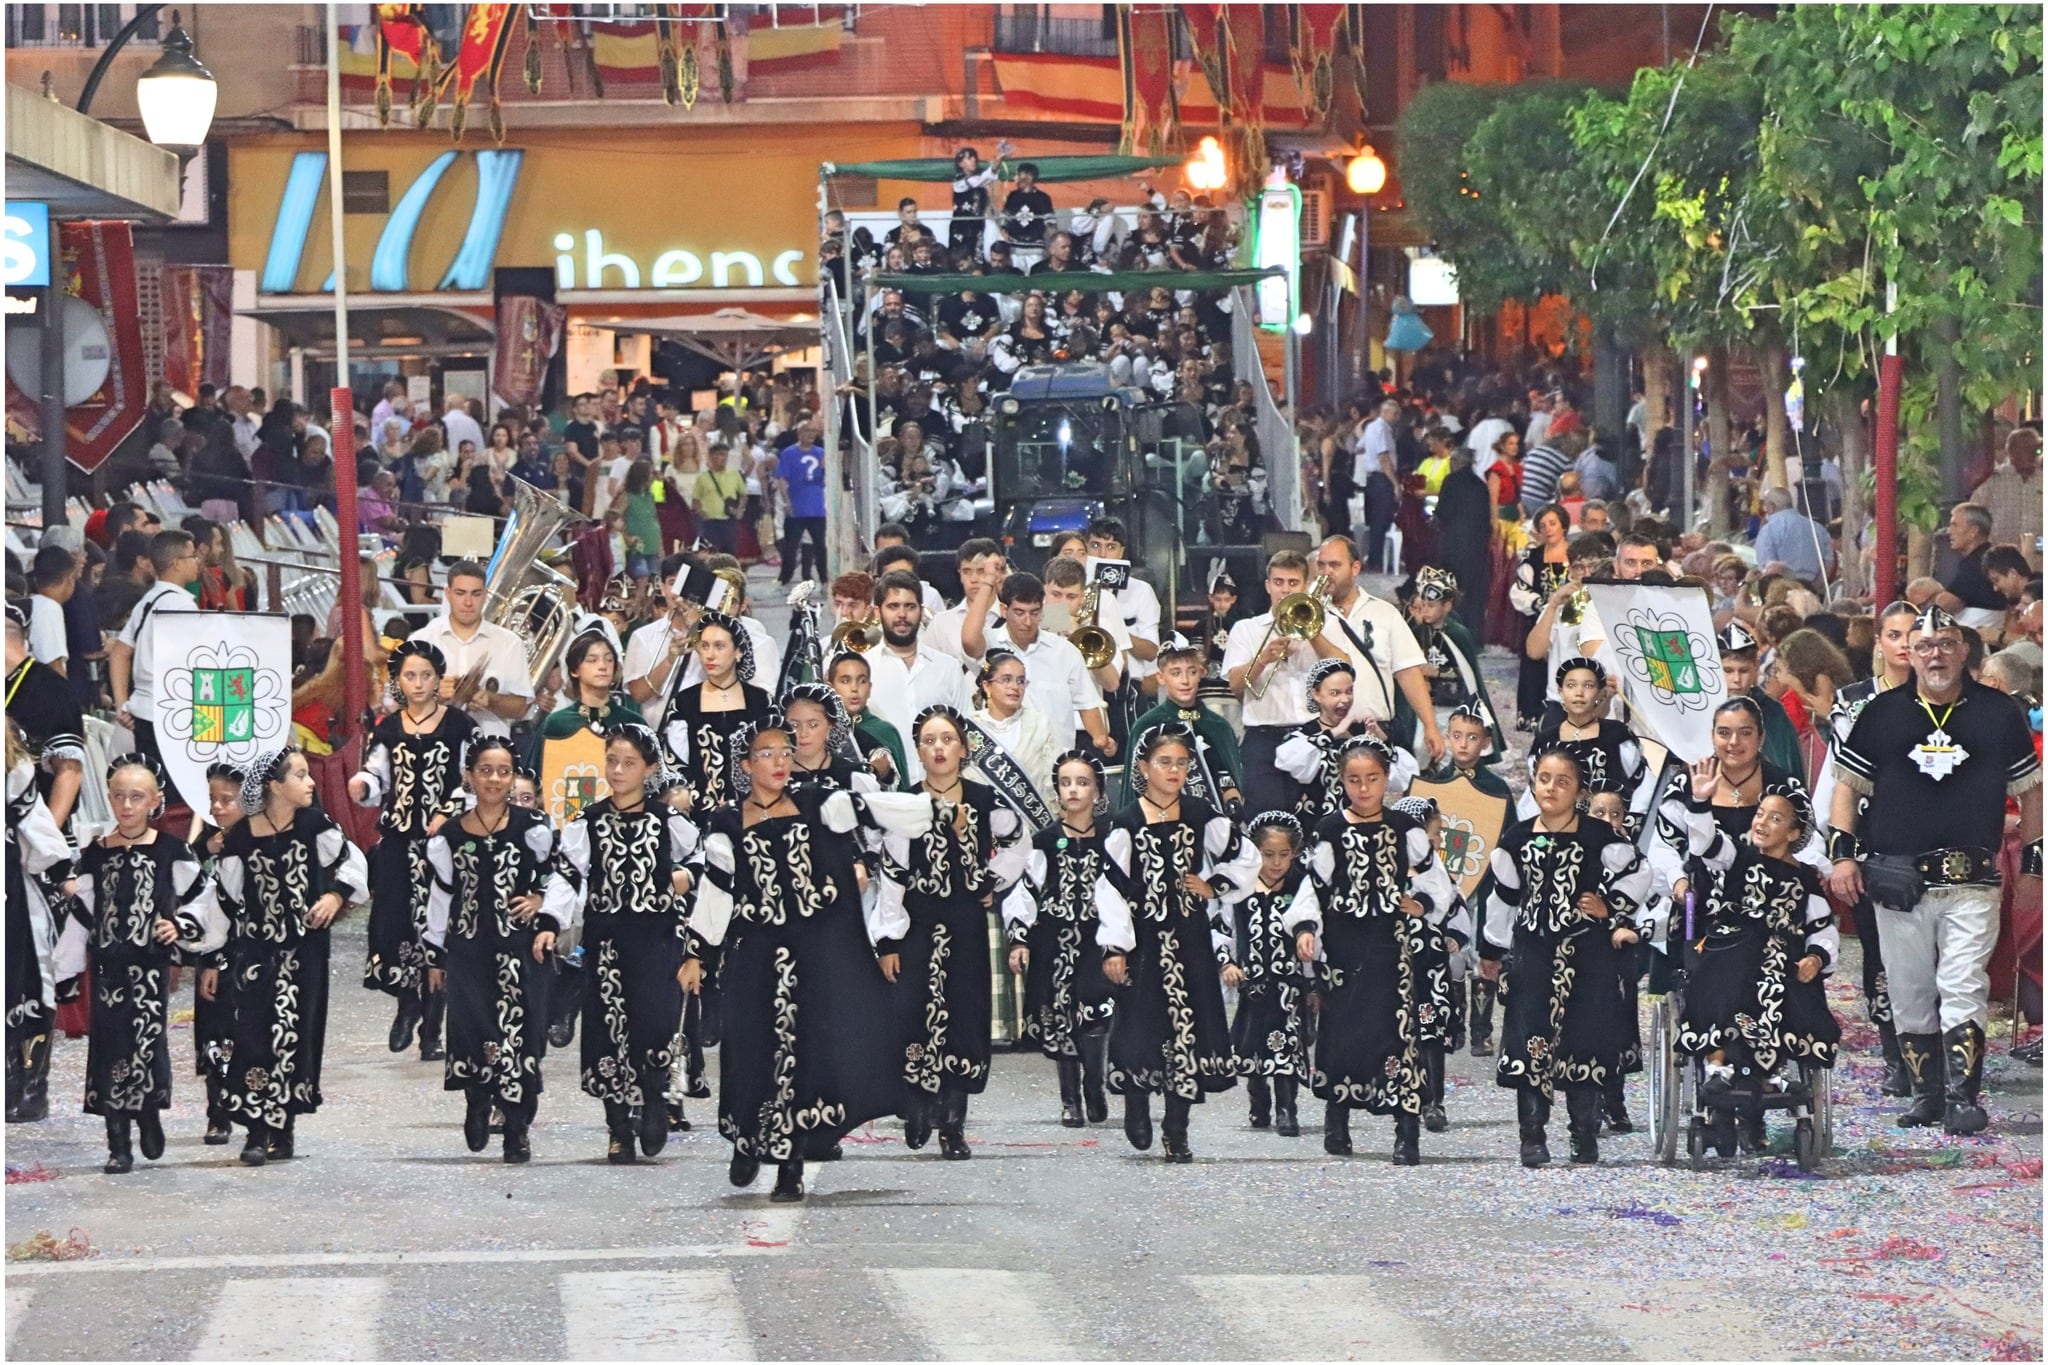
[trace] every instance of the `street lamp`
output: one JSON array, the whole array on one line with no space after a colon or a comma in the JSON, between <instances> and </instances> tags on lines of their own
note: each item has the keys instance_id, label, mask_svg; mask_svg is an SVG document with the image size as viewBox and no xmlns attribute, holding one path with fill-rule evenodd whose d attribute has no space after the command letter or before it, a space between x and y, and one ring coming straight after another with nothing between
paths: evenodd
<instances>
[{"instance_id":1,"label":"street lamp","mask_svg":"<svg viewBox=\"0 0 2048 1365\"><path fill-rule=\"evenodd\" d=\"M136 81L137 100L147 136L152 143L177 153L184 160L194 155L205 142L215 112L218 90L214 76L195 58L193 43L173 12L171 32L162 40L160 59Z\"/></svg>"},{"instance_id":2,"label":"street lamp","mask_svg":"<svg viewBox=\"0 0 2048 1365\"><path fill-rule=\"evenodd\" d=\"M1228 183L1228 169L1217 138L1205 135L1200 141L1195 155L1185 164L1185 177L1189 188L1200 191L1222 190Z\"/></svg>"},{"instance_id":3,"label":"street lamp","mask_svg":"<svg viewBox=\"0 0 2048 1365\"><path fill-rule=\"evenodd\" d=\"M1387 165L1370 144L1362 144L1359 151L1349 163L1346 172L1347 185L1352 192L1361 195L1371 195L1379 193L1385 186L1388 176Z\"/></svg>"}]
</instances>

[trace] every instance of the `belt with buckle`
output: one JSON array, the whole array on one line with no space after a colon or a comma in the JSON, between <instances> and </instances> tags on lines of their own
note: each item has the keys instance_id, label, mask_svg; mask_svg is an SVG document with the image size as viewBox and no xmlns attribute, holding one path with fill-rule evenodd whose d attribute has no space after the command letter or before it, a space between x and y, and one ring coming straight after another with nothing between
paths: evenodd
<instances>
[{"instance_id":1,"label":"belt with buckle","mask_svg":"<svg viewBox=\"0 0 2048 1365\"><path fill-rule=\"evenodd\" d=\"M1931 885L1964 885L1997 882L1996 854L1992 850L1970 847L1931 850L1916 857L1916 866L1923 879Z\"/></svg>"}]
</instances>

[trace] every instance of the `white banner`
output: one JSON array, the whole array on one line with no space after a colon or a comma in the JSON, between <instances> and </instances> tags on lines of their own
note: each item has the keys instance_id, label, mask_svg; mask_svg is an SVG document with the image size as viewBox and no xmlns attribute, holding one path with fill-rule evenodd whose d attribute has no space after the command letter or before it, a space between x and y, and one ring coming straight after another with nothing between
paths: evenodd
<instances>
[{"instance_id":1,"label":"white banner","mask_svg":"<svg viewBox=\"0 0 2048 1365\"><path fill-rule=\"evenodd\" d=\"M202 816L207 809L207 767L216 761L244 766L260 752L287 744L291 734L291 641L289 617L282 614L219 612L153 613L147 627L154 666L157 743L178 798Z\"/></svg>"},{"instance_id":2,"label":"white banner","mask_svg":"<svg viewBox=\"0 0 2048 1365\"><path fill-rule=\"evenodd\" d=\"M1712 715L1727 697L1727 686L1721 670L1709 598L1703 588L1590 583L1585 586L1610 648L1619 662L1624 697L1632 711L1633 728L1659 742L1688 765L1712 753Z\"/></svg>"}]
</instances>

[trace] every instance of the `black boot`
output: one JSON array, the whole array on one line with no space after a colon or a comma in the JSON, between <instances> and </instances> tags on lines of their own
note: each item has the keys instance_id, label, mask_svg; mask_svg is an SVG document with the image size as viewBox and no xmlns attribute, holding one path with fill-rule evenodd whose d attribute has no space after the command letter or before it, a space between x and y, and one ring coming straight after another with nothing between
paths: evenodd
<instances>
[{"instance_id":1,"label":"black boot","mask_svg":"<svg viewBox=\"0 0 2048 1365\"><path fill-rule=\"evenodd\" d=\"M665 1147L670 1129L667 1104L663 1095L651 1094L646 1096L638 1113L636 1126L641 1155L651 1158L659 1154Z\"/></svg>"},{"instance_id":2,"label":"black boot","mask_svg":"<svg viewBox=\"0 0 2048 1365\"><path fill-rule=\"evenodd\" d=\"M1325 1109L1324 1132L1324 1146L1327 1154L1335 1156L1347 1156L1354 1153L1349 1128L1349 1111L1341 1102L1327 1101Z\"/></svg>"},{"instance_id":3,"label":"black boot","mask_svg":"<svg viewBox=\"0 0 2048 1365\"><path fill-rule=\"evenodd\" d=\"M442 1038L446 1011L446 994L445 990L423 994L421 1007L420 1042L420 1057L422 1061L442 1060L445 1056Z\"/></svg>"},{"instance_id":4,"label":"black boot","mask_svg":"<svg viewBox=\"0 0 2048 1365\"><path fill-rule=\"evenodd\" d=\"M1888 1020L1877 1024L1886 1071L1880 1084L1880 1093L1887 1096L1903 1097L1912 1094L1912 1080L1901 1053L1899 1037L1894 1024Z\"/></svg>"},{"instance_id":5,"label":"black boot","mask_svg":"<svg viewBox=\"0 0 2048 1365\"><path fill-rule=\"evenodd\" d=\"M580 1008L584 973L582 969L561 962L552 984L549 1006L548 1043L555 1048L567 1048L573 1041Z\"/></svg>"},{"instance_id":6,"label":"black boot","mask_svg":"<svg viewBox=\"0 0 2048 1365\"><path fill-rule=\"evenodd\" d=\"M1573 1164L1596 1164L1599 1158L1598 1141L1603 1096L1600 1087L1581 1085L1568 1087L1566 1094L1570 1141L1570 1159Z\"/></svg>"},{"instance_id":7,"label":"black boot","mask_svg":"<svg viewBox=\"0 0 2048 1365\"><path fill-rule=\"evenodd\" d=\"M210 1074L205 1078L208 1098L207 1113L207 1126L202 1141L207 1145L224 1145L230 1140L232 1132L229 1113L222 1099L223 1079L216 1074Z\"/></svg>"},{"instance_id":8,"label":"black boot","mask_svg":"<svg viewBox=\"0 0 2048 1365\"><path fill-rule=\"evenodd\" d=\"M268 1158L270 1131L267 1125L257 1122L251 1122L245 1143L239 1155L240 1162L246 1166L259 1167L265 1165Z\"/></svg>"},{"instance_id":9,"label":"black boot","mask_svg":"<svg viewBox=\"0 0 2048 1365\"><path fill-rule=\"evenodd\" d=\"M1398 1165L1415 1166L1420 1164L1419 1147L1419 1137L1421 1122L1419 1115L1402 1112L1396 1114L1396 1132L1393 1150L1393 1162Z\"/></svg>"},{"instance_id":10,"label":"black boot","mask_svg":"<svg viewBox=\"0 0 2048 1365\"><path fill-rule=\"evenodd\" d=\"M1602 1086L1601 1113L1607 1127L1613 1134L1628 1134L1635 1130L1625 1102L1625 1077L1618 1073L1609 1078Z\"/></svg>"},{"instance_id":11,"label":"black boot","mask_svg":"<svg viewBox=\"0 0 2048 1365\"><path fill-rule=\"evenodd\" d=\"M1499 990L1499 981L1481 978L1475 982L1471 996L1470 1021L1470 1054L1475 1057L1493 1056L1493 1038L1494 1034L1493 1013Z\"/></svg>"},{"instance_id":12,"label":"black boot","mask_svg":"<svg viewBox=\"0 0 2048 1365\"><path fill-rule=\"evenodd\" d=\"M736 1188L746 1188L752 1185L758 1176L761 1163L757 1157L745 1155L736 1146L730 1160L728 1174L730 1183Z\"/></svg>"},{"instance_id":13,"label":"black boot","mask_svg":"<svg viewBox=\"0 0 2048 1365\"><path fill-rule=\"evenodd\" d=\"M1131 1146L1138 1151L1148 1150L1152 1146L1153 1136L1152 1121L1149 1106L1149 1094L1142 1090L1134 1089L1124 1094L1125 1108L1124 1131Z\"/></svg>"},{"instance_id":14,"label":"black boot","mask_svg":"<svg viewBox=\"0 0 2048 1365\"><path fill-rule=\"evenodd\" d=\"M397 997L394 1017L387 1040L389 1049L394 1054L403 1053L411 1046L422 1015L421 999L417 991L407 991Z\"/></svg>"},{"instance_id":15,"label":"black boot","mask_svg":"<svg viewBox=\"0 0 2048 1365\"><path fill-rule=\"evenodd\" d=\"M1161 1125L1161 1143L1163 1156L1169 1163L1182 1164L1192 1163L1193 1158L1188 1136L1191 1101L1169 1093L1165 1098L1164 1114Z\"/></svg>"},{"instance_id":16,"label":"black boot","mask_svg":"<svg viewBox=\"0 0 2048 1365\"><path fill-rule=\"evenodd\" d=\"M1454 1054L1465 1048L1466 1040L1468 1005L1468 988L1465 979L1453 980L1449 985L1450 999L1450 1008L1446 1026L1446 1036L1443 1050L1448 1054Z\"/></svg>"},{"instance_id":17,"label":"black boot","mask_svg":"<svg viewBox=\"0 0 2048 1365\"><path fill-rule=\"evenodd\" d=\"M489 1091L480 1086L470 1086L466 1092L466 1107L463 1131L468 1150L474 1153L482 1152L488 1144L491 1096Z\"/></svg>"},{"instance_id":18,"label":"black boot","mask_svg":"<svg viewBox=\"0 0 2048 1365\"><path fill-rule=\"evenodd\" d=\"M684 1099L672 1093L665 1103L664 1110L668 1129L671 1133L692 1131L692 1126L685 1113Z\"/></svg>"},{"instance_id":19,"label":"black boot","mask_svg":"<svg viewBox=\"0 0 2048 1365\"><path fill-rule=\"evenodd\" d=\"M18 1113L10 1113L7 1121L36 1122L46 1119L48 1111L48 1077L54 1038L51 1032L46 1031L30 1036L21 1043L22 1071L22 1094Z\"/></svg>"},{"instance_id":20,"label":"black boot","mask_svg":"<svg viewBox=\"0 0 2048 1365\"><path fill-rule=\"evenodd\" d=\"M1946 1111L1944 1088L1944 1058L1940 1035L1900 1033L1899 1040L1901 1055L1912 1082L1913 1105L1896 1119L1896 1126L1903 1128L1927 1126L1943 1122Z\"/></svg>"},{"instance_id":21,"label":"black boot","mask_svg":"<svg viewBox=\"0 0 2048 1365\"><path fill-rule=\"evenodd\" d=\"M271 1129L268 1136L267 1153L268 1159L272 1161L292 1160L295 1155L295 1114L288 1114L283 1127Z\"/></svg>"},{"instance_id":22,"label":"black boot","mask_svg":"<svg viewBox=\"0 0 2048 1365\"><path fill-rule=\"evenodd\" d=\"M965 1139L964 1128L969 1097L964 1090L941 1090L939 1101L939 1118L938 1131L940 1156L947 1160L969 1160L972 1154Z\"/></svg>"},{"instance_id":23,"label":"black boot","mask_svg":"<svg viewBox=\"0 0 2048 1365\"><path fill-rule=\"evenodd\" d=\"M1270 1126L1271 1118L1271 1092L1266 1076L1259 1074L1253 1074L1247 1078L1247 1088L1250 1102L1249 1123L1253 1129L1264 1129Z\"/></svg>"},{"instance_id":24,"label":"black boot","mask_svg":"<svg viewBox=\"0 0 2048 1365\"><path fill-rule=\"evenodd\" d=\"M1279 1137L1296 1138L1300 1135L1297 1107L1298 1084L1293 1077L1277 1076L1272 1081L1274 1101L1274 1130Z\"/></svg>"},{"instance_id":25,"label":"black boot","mask_svg":"<svg viewBox=\"0 0 2048 1365\"><path fill-rule=\"evenodd\" d=\"M1106 1041L1106 1033L1099 1030L1082 1034L1079 1041L1081 1056L1084 1109L1087 1120L1090 1124L1106 1122L1108 1108L1103 1082Z\"/></svg>"},{"instance_id":26,"label":"black boot","mask_svg":"<svg viewBox=\"0 0 2048 1365\"><path fill-rule=\"evenodd\" d=\"M1420 1049L1424 1082L1421 1122L1432 1134L1447 1131L1448 1123L1444 1107L1445 1079L1445 1045L1429 1044Z\"/></svg>"},{"instance_id":27,"label":"black boot","mask_svg":"<svg viewBox=\"0 0 2048 1365\"><path fill-rule=\"evenodd\" d=\"M531 1152L528 1123L522 1119L515 1119L508 1115L504 1125L502 1144L502 1159L507 1164L526 1164L530 1159Z\"/></svg>"},{"instance_id":28,"label":"black boot","mask_svg":"<svg viewBox=\"0 0 2048 1365\"><path fill-rule=\"evenodd\" d=\"M1765 1112L1760 1103L1754 1107L1744 1109L1739 1116L1738 1149L1747 1155L1761 1155L1769 1150L1769 1139Z\"/></svg>"},{"instance_id":29,"label":"black boot","mask_svg":"<svg viewBox=\"0 0 2048 1365\"><path fill-rule=\"evenodd\" d=\"M608 1136L607 1160L611 1164L626 1165L636 1163L635 1135L632 1111L623 1101L606 1100L605 1105Z\"/></svg>"},{"instance_id":30,"label":"black boot","mask_svg":"<svg viewBox=\"0 0 2048 1365\"><path fill-rule=\"evenodd\" d=\"M771 1201L784 1203L801 1202L805 1196L803 1173L804 1163L800 1158L781 1163L775 1184L769 1197Z\"/></svg>"},{"instance_id":31,"label":"black boot","mask_svg":"<svg viewBox=\"0 0 2048 1365\"><path fill-rule=\"evenodd\" d=\"M912 1088L907 1099L904 1124L905 1144L911 1150L921 1150L930 1140L932 1132L934 1097L919 1088Z\"/></svg>"},{"instance_id":32,"label":"black boot","mask_svg":"<svg viewBox=\"0 0 2048 1365\"><path fill-rule=\"evenodd\" d=\"M1982 1066L1985 1050L1985 1034L1979 1026L1972 1022L1952 1027L1943 1035L1946 1084L1944 1131L1951 1135L1971 1135L1985 1130L1989 1123L1988 1115L1979 1102Z\"/></svg>"},{"instance_id":33,"label":"black boot","mask_svg":"<svg viewBox=\"0 0 2048 1365\"><path fill-rule=\"evenodd\" d=\"M1083 1115L1081 1096L1081 1065L1078 1058L1058 1058L1056 1064L1061 1103L1061 1125L1070 1128L1079 1128L1087 1126Z\"/></svg>"},{"instance_id":34,"label":"black boot","mask_svg":"<svg viewBox=\"0 0 2048 1365\"><path fill-rule=\"evenodd\" d=\"M1532 1169L1547 1165L1552 1160L1547 1144L1546 1128L1551 1104L1538 1088L1522 1085L1516 1089L1521 1164Z\"/></svg>"},{"instance_id":35,"label":"black boot","mask_svg":"<svg viewBox=\"0 0 2048 1365\"><path fill-rule=\"evenodd\" d=\"M105 1122L108 1143L109 1157L103 1168L104 1172L111 1175L125 1174L133 1170L134 1156L131 1146L130 1132L131 1120L129 1115L123 1113L106 1117Z\"/></svg>"},{"instance_id":36,"label":"black boot","mask_svg":"<svg viewBox=\"0 0 2048 1365\"><path fill-rule=\"evenodd\" d=\"M154 1161L163 1157L165 1147L165 1136L161 1121L161 1111L146 1107L136 1118L136 1127L139 1153L147 1160Z\"/></svg>"}]
</instances>

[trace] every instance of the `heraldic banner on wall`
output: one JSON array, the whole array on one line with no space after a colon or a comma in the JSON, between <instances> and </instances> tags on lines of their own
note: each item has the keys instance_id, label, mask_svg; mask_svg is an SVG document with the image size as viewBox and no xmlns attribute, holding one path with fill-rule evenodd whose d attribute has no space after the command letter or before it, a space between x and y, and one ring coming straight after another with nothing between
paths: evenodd
<instances>
[{"instance_id":1,"label":"heraldic banner on wall","mask_svg":"<svg viewBox=\"0 0 2048 1365\"><path fill-rule=\"evenodd\" d=\"M207 768L217 761L245 767L259 752L286 744L291 734L290 621L285 614L221 612L155 612L146 626L155 667L156 734L164 765L180 800L197 812L207 810Z\"/></svg>"}]
</instances>

